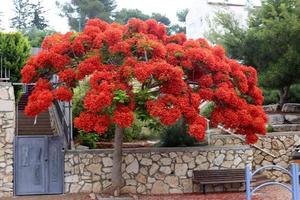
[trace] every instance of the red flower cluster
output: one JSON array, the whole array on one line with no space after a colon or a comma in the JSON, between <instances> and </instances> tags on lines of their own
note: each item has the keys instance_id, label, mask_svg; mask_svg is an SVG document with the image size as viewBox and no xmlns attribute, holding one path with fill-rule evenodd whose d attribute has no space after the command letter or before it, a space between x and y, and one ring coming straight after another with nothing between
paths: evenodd
<instances>
[{"instance_id":1,"label":"red flower cluster","mask_svg":"<svg viewBox=\"0 0 300 200\"><path fill-rule=\"evenodd\" d=\"M179 118L184 118L188 126L189 133L199 140L205 137L206 121L199 113L199 104L207 100L215 102L215 109L212 115L212 125L222 124L227 128L235 129L239 133L245 135L250 144L257 140L257 134L265 134L265 128L266 118L261 106L263 99L261 91L257 86L257 76L254 68L241 65L237 62L226 57L222 47L209 45L205 39L189 40L182 33L175 35L167 36L165 26L151 19L146 21L131 18L127 25L109 24L98 19L93 19L88 21L82 33L75 33L57 34L47 37L43 43L43 51L29 60L22 70L23 81L27 83L43 78L39 80L26 108L26 114L33 116L48 108L54 99L69 101L72 97L72 88L78 86L78 81L88 77L90 81L90 88L83 100L85 110L75 121L75 126L87 132L95 131L101 134L106 132L110 124L114 123L121 127L130 127L134 119L134 113L136 109L145 110L153 117L158 118L164 125L173 125ZM57 73L60 81L60 87L53 91L48 80L53 73ZM143 102L135 102L138 92L148 92Z\"/></svg>"}]
</instances>

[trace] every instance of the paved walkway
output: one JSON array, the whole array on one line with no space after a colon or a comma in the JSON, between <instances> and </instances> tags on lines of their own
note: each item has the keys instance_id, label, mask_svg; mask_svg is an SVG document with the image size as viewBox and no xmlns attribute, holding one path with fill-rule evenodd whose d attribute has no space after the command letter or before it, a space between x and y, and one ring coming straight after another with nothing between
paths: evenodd
<instances>
[{"instance_id":1,"label":"paved walkway","mask_svg":"<svg viewBox=\"0 0 300 200\"><path fill-rule=\"evenodd\" d=\"M200 194L194 194L172 195L163 195L141 196L131 198L134 200L245 200L245 192L239 193L210 193L206 195ZM291 195L288 191L283 188L276 186L272 186L260 191L251 199L254 200L291 200ZM93 200L88 194L72 194L74 195L69 195L49 196L51 195L30 197L28 196L24 197L4 198L0 198L0 200ZM112 197L111 200L115 200ZM110 198L105 198L106 200Z\"/></svg>"}]
</instances>

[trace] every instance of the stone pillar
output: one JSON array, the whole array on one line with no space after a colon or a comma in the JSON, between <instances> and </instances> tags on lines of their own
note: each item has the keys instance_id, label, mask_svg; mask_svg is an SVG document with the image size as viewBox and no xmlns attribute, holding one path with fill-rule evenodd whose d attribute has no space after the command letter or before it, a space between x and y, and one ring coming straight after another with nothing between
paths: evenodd
<instances>
[{"instance_id":1,"label":"stone pillar","mask_svg":"<svg viewBox=\"0 0 300 200\"><path fill-rule=\"evenodd\" d=\"M13 195L13 144L15 129L15 103L14 90L12 84L7 82L0 82L0 197L8 197Z\"/></svg>"}]
</instances>

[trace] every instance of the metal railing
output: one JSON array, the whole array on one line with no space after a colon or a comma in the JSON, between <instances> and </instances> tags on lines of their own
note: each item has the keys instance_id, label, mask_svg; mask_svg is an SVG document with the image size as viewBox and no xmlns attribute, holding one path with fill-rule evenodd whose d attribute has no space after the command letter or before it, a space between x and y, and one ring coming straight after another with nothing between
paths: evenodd
<instances>
[{"instance_id":1,"label":"metal railing","mask_svg":"<svg viewBox=\"0 0 300 200\"><path fill-rule=\"evenodd\" d=\"M299 169L298 164L294 163L292 163L289 171L286 169L280 166L276 165L270 165L264 166L255 170L253 173L249 164L246 167L245 175L246 183L245 185L246 189L246 200L251 200L254 193L258 190L270 185L276 185L285 188L292 193L292 200L299 200ZM291 179L291 184L281 183L281 182L270 180L272 181L265 182L255 187L251 187L251 181L254 176L260 172L267 169L275 169L279 171L288 175Z\"/></svg>"},{"instance_id":2,"label":"metal railing","mask_svg":"<svg viewBox=\"0 0 300 200\"><path fill-rule=\"evenodd\" d=\"M2 65L4 64L3 62L3 58L4 57L0 56L0 82L9 81L10 79L11 74L10 69Z\"/></svg>"},{"instance_id":3,"label":"metal railing","mask_svg":"<svg viewBox=\"0 0 300 200\"><path fill-rule=\"evenodd\" d=\"M243 141L244 142L246 142L246 139L245 138L241 136L236 134L233 130L227 129L221 125L219 125L216 127L222 130L228 134L232 135L232 136L237 138ZM255 144L248 144L251 146L267 154L268 155L273 156L271 157L275 158L277 157L273 154L262 148ZM204 102L199 106L202 108L204 108L207 104L206 100L205 102ZM208 126L207 130L209 130L210 126L209 128L210 120L206 118L205 118L207 121L207 128Z\"/></svg>"},{"instance_id":4,"label":"metal railing","mask_svg":"<svg viewBox=\"0 0 300 200\"><path fill-rule=\"evenodd\" d=\"M71 102L64 102L55 100L53 103L58 116L58 122L59 122L62 129L63 134L64 134L67 145L69 149L72 147L73 139L73 134L72 115L72 106Z\"/></svg>"}]
</instances>

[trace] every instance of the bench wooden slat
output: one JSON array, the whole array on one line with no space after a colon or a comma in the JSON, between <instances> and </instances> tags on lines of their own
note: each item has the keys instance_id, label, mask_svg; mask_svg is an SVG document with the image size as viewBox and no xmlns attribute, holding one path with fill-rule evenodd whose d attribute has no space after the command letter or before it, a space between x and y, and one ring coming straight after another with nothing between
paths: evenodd
<instances>
[{"instance_id":1,"label":"bench wooden slat","mask_svg":"<svg viewBox=\"0 0 300 200\"><path fill-rule=\"evenodd\" d=\"M208 184L216 184L223 183L221 184L230 183L244 183L245 181L245 170L243 169L223 169L219 170L197 170L193 172L193 182L199 183L199 184L204 186L203 189L204 194L205 192L205 185Z\"/></svg>"}]
</instances>

